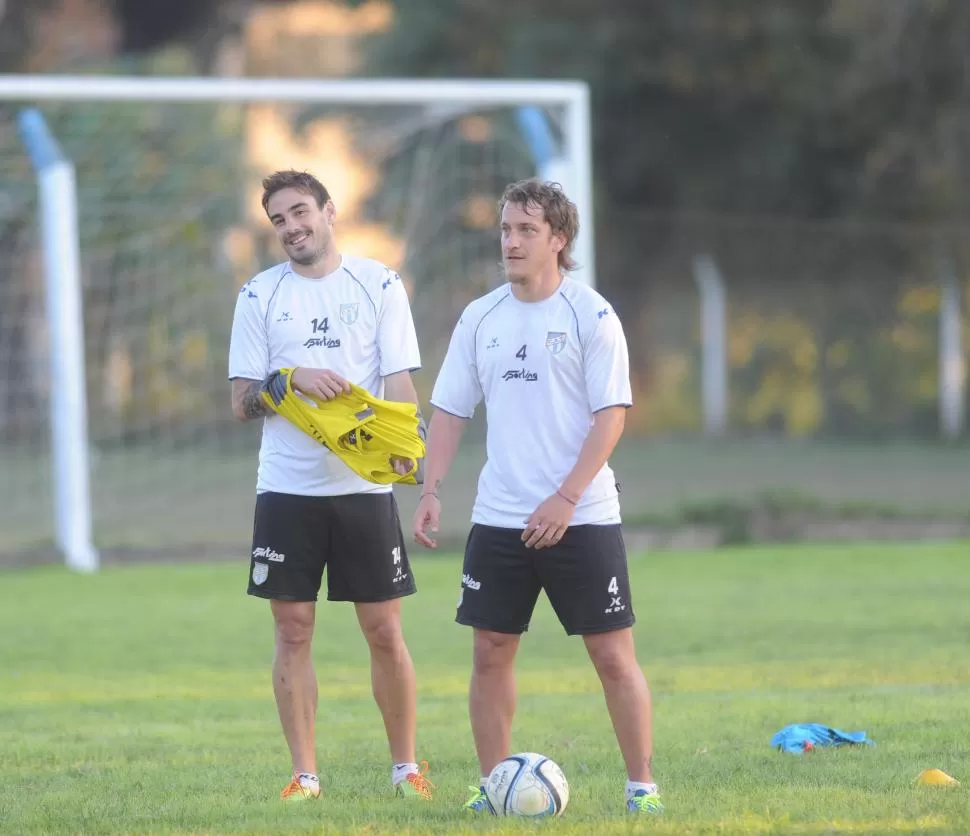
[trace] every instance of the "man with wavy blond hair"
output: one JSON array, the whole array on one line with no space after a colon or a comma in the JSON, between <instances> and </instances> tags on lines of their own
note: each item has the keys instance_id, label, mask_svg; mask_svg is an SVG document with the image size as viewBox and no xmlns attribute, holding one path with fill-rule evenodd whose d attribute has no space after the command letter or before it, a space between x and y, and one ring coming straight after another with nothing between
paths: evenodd
<instances>
[{"instance_id":1,"label":"man with wavy blond hair","mask_svg":"<svg viewBox=\"0 0 970 836\"><path fill-rule=\"evenodd\" d=\"M507 283L468 305L460 317L433 391L423 494L413 522L416 541L432 548L440 514L438 492L456 452L464 425L483 399L487 410L487 461L481 473L463 565L457 621L474 629L474 653L469 700L472 730L480 764L480 782L466 808L494 814L484 789L488 774L509 752L515 701L514 660L521 636L528 628L540 591L544 590L568 635L581 635L604 688L607 705L627 768L626 805L631 812L656 813L663 810L652 773L651 701L648 686L636 658L632 629L634 622L617 484L607 461L623 431L626 410L632 403L628 351L623 330L615 311L598 292L566 275L575 265L570 254L579 226L577 209L558 185L531 179L509 185L501 200L501 247Z\"/></svg>"}]
</instances>

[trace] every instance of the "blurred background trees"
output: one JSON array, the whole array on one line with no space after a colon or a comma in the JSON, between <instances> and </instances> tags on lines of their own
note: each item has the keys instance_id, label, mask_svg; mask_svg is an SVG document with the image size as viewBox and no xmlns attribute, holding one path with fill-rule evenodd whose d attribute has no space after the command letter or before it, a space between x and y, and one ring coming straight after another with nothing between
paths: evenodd
<instances>
[{"instance_id":1,"label":"blurred background trees","mask_svg":"<svg viewBox=\"0 0 970 836\"><path fill-rule=\"evenodd\" d=\"M936 435L936 316L941 262L964 274L968 263L964 232L970 191L970 6L958 0L737 0L600 0L363 0L283 2L255 0L6 0L0 19L3 71L297 75L311 68L378 76L580 78L591 84L594 115L598 273L600 288L622 310L630 337L637 387L651 406L633 417L641 429L662 432L694 431L699 425L698 330L692 262L699 253L712 256L727 280L730 302L732 429L797 435ZM198 207L196 221L185 220L186 268L202 280L212 259L211 236L243 215L215 197L240 174L239 114L226 109L210 129L206 116L176 109L132 115L102 108L83 116L53 113L53 124L68 141L107 118L117 123L109 142L85 151L108 179L134 176L144 190ZM332 43L281 35L273 53L256 54L246 30L267 8L351 8L385 20L355 39L351 61ZM119 261L131 242L126 211L108 206L91 214L115 219L93 232L99 257ZM375 212L400 192L400 168L390 156L367 203ZM2 231L7 242L22 234L12 200ZM414 274L429 281L453 271L432 263L416 265ZM488 229L473 225L447 234L487 237ZM11 139L10 111L4 111L0 138ZM9 349L6 362L25 362L27 351ZM293 130L305 130L313 112L299 114ZM110 195L90 193L89 201L110 201ZM172 253L171 233L159 246Z\"/></svg>"}]
</instances>

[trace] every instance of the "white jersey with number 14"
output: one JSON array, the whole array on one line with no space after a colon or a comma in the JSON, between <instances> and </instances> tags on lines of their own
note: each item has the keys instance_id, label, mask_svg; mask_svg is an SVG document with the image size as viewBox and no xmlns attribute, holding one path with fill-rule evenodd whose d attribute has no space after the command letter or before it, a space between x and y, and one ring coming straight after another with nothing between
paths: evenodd
<instances>
[{"instance_id":1,"label":"white jersey with number 14","mask_svg":"<svg viewBox=\"0 0 970 836\"><path fill-rule=\"evenodd\" d=\"M632 406L628 348L622 326L610 304L591 287L565 277L556 293L541 302L527 303L517 300L507 284L469 304L457 324L430 400L435 407L462 418L471 418L479 402L485 401L487 426L487 461L481 473L472 518L473 523L508 528L523 528L536 507L557 490L576 463L596 412L611 406ZM572 525L620 523L618 490L612 469L606 463L592 481L575 509Z\"/></svg>"},{"instance_id":2,"label":"white jersey with number 14","mask_svg":"<svg viewBox=\"0 0 970 836\"><path fill-rule=\"evenodd\" d=\"M339 268L324 278L308 279L296 274L286 262L261 273L241 288L235 309L229 352L229 377L261 380L279 368L302 367L331 370L377 397L383 397L385 377L403 371L413 371L420 367L420 356L408 296L397 273L371 259L344 256ZM274 415L264 420L256 490L316 496L388 492L392 487L365 481L341 460L284 418Z\"/></svg>"}]
</instances>

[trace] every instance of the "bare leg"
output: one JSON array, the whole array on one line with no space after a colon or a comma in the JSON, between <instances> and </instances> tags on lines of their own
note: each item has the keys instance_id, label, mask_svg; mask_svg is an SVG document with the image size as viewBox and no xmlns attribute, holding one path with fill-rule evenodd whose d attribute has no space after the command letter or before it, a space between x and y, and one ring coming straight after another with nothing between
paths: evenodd
<instances>
[{"instance_id":1,"label":"bare leg","mask_svg":"<svg viewBox=\"0 0 970 836\"><path fill-rule=\"evenodd\" d=\"M360 626L370 650L373 695L383 718L393 763L415 763L416 713L416 685L413 664L402 634L400 615L400 599L374 603L361 603L355 605Z\"/></svg>"},{"instance_id":2,"label":"bare leg","mask_svg":"<svg viewBox=\"0 0 970 836\"><path fill-rule=\"evenodd\" d=\"M652 712L650 692L645 678L636 658L632 630L626 629L586 636L584 639L588 652L603 686L608 709L619 745L627 768L628 777L631 781L652 783Z\"/></svg>"},{"instance_id":3,"label":"bare leg","mask_svg":"<svg viewBox=\"0 0 970 836\"><path fill-rule=\"evenodd\" d=\"M514 661L521 636L474 629L473 667L469 693L469 709L471 724L482 775L486 776L509 752L512 724L516 701Z\"/></svg>"},{"instance_id":4,"label":"bare leg","mask_svg":"<svg viewBox=\"0 0 970 836\"><path fill-rule=\"evenodd\" d=\"M276 627L276 641L273 668L273 686L280 719L291 754L293 773L316 773L315 724L318 698L317 683L311 658L311 643L315 619L315 602L273 601L271 605Z\"/></svg>"}]
</instances>

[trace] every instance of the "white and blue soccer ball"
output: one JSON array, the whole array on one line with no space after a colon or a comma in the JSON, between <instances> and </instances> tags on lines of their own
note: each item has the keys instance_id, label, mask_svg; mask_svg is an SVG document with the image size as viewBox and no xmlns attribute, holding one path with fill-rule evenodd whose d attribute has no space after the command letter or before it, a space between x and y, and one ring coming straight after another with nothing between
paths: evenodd
<instances>
[{"instance_id":1,"label":"white and blue soccer ball","mask_svg":"<svg viewBox=\"0 0 970 836\"><path fill-rule=\"evenodd\" d=\"M535 753L518 753L505 758L491 771L484 791L496 815L538 818L560 815L566 808L569 797L569 787L563 771L555 762L543 755Z\"/></svg>"}]
</instances>

